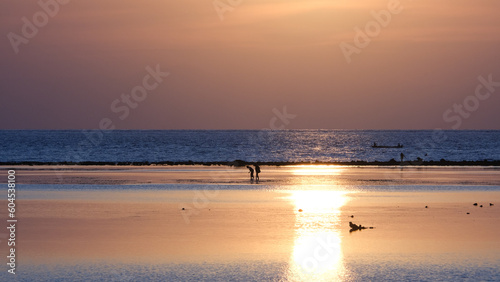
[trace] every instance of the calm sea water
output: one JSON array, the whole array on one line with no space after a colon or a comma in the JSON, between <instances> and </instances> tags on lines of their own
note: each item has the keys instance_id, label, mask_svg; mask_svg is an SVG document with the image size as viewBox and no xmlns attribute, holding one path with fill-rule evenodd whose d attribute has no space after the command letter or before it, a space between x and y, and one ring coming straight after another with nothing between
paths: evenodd
<instances>
[{"instance_id":1,"label":"calm sea water","mask_svg":"<svg viewBox=\"0 0 500 282\"><path fill-rule=\"evenodd\" d=\"M343 277L332 277L328 279L317 280L312 277L298 275L289 269L289 265L285 262L252 261L230 264L205 263L193 264L166 264L162 265L124 264L105 263L101 264L61 265L27 265L19 267L19 274L13 275L1 273L0 278L4 278L8 281L498 281L500 273L497 263L490 261L482 261L455 263L449 263L454 257L435 255L426 258L426 262L416 264L396 257L382 258L377 262L367 263L356 258L346 258L345 263L346 270L350 274Z\"/></svg>"},{"instance_id":2,"label":"calm sea water","mask_svg":"<svg viewBox=\"0 0 500 282\"><path fill-rule=\"evenodd\" d=\"M7 162L35 161L40 162L88 161L107 162L147 162L176 161L213 162L235 160L271 162L284 161L288 162L309 161L349 161L353 160L372 161L387 161L398 158L402 151L410 161L419 158L437 161L444 159L454 161L500 160L500 131L435 131L431 130L415 131L331 130L287 130L273 131L251 130L143 130L111 131L107 132L74 130L64 131L2 130L0 134L0 161ZM371 148L374 141L379 145L393 146L401 143L404 148Z\"/></svg>"}]
</instances>

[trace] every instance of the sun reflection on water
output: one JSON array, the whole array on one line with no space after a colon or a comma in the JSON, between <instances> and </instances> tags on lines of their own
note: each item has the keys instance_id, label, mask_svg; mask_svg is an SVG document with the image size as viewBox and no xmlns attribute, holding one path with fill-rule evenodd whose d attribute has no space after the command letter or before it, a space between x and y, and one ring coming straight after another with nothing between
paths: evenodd
<instances>
[{"instance_id":1,"label":"sun reflection on water","mask_svg":"<svg viewBox=\"0 0 500 282\"><path fill-rule=\"evenodd\" d=\"M331 176L340 175L344 169L344 167L336 165L294 165L289 167L292 168L292 173L295 175L302 175L306 176L315 175L327 175Z\"/></svg>"},{"instance_id":2,"label":"sun reflection on water","mask_svg":"<svg viewBox=\"0 0 500 282\"><path fill-rule=\"evenodd\" d=\"M294 204L296 209L295 238L293 252L290 260L289 277L291 281L336 281L343 280L346 274L343 258L340 229L341 222L340 217L341 213L340 208L348 201L347 192L341 191L309 190L311 191L300 190L298 191L291 191L290 199Z\"/></svg>"}]
</instances>

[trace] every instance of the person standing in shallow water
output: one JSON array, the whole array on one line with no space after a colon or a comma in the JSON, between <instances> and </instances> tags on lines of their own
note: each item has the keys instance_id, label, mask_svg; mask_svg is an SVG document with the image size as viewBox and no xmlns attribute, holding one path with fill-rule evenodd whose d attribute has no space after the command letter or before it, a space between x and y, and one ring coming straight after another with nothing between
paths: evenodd
<instances>
[{"instance_id":1,"label":"person standing in shallow water","mask_svg":"<svg viewBox=\"0 0 500 282\"><path fill-rule=\"evenodd\" d=\"M403 162L405 155L401 152L400 156L401 160L401 162Z\"/></svg>"},{"instance_id":2,"label":"person standing in shallow water","mask_svg":"<svg viewBox=\"0 0 500 282\"><path fill-rule=\"evenodd\" d=\"M255 169L255 174L256 172L255 176L257 181L259 180L259 173L261 172L260 167L260 166L256 164L254 165Z\"/></svg>"},{"instance_id":3,"label":"person standing in shallow water","mask_svg":"<svg viewBox=\"0 0 500 282\"><path fill-rule=\"evenodd\" d=\"M248 166L246 166L249 170L250 176L250 180L253 180L254 178L254 169L252 167Z\"/></svg>"}]
</instances>

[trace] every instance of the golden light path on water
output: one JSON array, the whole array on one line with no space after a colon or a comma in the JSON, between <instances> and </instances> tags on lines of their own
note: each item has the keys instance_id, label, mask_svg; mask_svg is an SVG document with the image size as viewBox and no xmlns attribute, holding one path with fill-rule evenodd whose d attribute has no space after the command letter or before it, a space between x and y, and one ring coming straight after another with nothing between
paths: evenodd
<instances>
[{"instance_id":1,"label":"golden light path on water","mask_svg":"<svg viewBox=\"0 0 500 282\"><path fill-rule=\"evenodd\" d=\"M342 251L341 224L341 208L349 199L347 191L340 191L334 186L312 186L302 182L289 191L289 200L294 203L296 216L294 246L290 260L288 277L290 281L341 281L346 279L347 274L345 268ZM312 176L317 175L339 175L343 169L335 166L297 166L292 173L296 175Z\"/></svg>"},{"instance_id":2,"label":"golden light path on water","mask_svg":"<svg viewBox=\"0 0 500 282\"><path fill-rule=\"evenodd\" d=\"M289 166L292 170L292 174L297 175L309 176L320 175L328 175L332 176L339 175L345 170L342 166L328 165L297 165L295 166Z\"/></svg>"}]
</instances>

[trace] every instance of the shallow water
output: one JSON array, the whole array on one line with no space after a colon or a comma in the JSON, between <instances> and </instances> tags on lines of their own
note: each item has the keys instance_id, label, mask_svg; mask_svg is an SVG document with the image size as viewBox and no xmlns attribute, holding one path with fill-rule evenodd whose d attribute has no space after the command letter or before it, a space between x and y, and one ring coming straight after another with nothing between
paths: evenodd
<instances>
[{"instance_id":1,"label":"shallow water","mask_svg":"<svg viewBox=\"0 0 500 282\"><path fill-rule=\"evenodd\" d=\"M17 272L15 276L8 274L6 265L1 269L0 280L7 281L458 281L499 281L500 274L500 185L462 185L455 175L481 179L499 175L495 169L467 169L441 168L404 171L417 179L394 185L371 185L364 181L347 181L345 186L335 180L345 175L357 179L367 171L370 180L382 171L400 174L398 169L362 169L352 168L342 169L321 166L302 168L265 169L271 179L258 184L238 181L240 171L232 170L231 183L212 183L205 178L199 182L163 183L103 184L102 178L70 178L81 173L104 172L98 169L76 169L64 177L69 183L35 184L41 175L41 170L18 170L19 246ZM117 170L129 180L141 174L148 180L155 169ZM189 173L189 177L220 170L209 168L173 169L173 173ZM375 228L349 232L349 221ZM435 184L422 184L421 177L427 177ZM472 202L478 202L485 207L473 206ZM27 184L28 174L35 179ZM447 176L456 180L442 181Z\"/></svg>"},{"instance_id":2,"label":"shallow water","mask_svg":"<svg viewBox=\"0 0 500 282\"><path fill-rule=\"evenodd\" d=\"M27 265L19 267L19 272L16 276L4 274L0 274L0 279L12 281L302 281L306 280L315 281L335 281L339 278L343 281L497 281L500 277L500 261L487 261L471 260L453 261L453 257L449 256L433 257L404 257L402 262L398 257L345 258L345 273L342 277L334 276L319 277L305 273L294 273L286 262L249 261L230 264L205 263L199 264L163 264L153 265L131 264L110 264L105 262L94 264L57 265Z\"/></svg>"},{"instance_id":3,"label":"shallow water","mask_svg":"<svg viewBox=\"0 0 500 282\"><path fill-rule=\"evenodd\" d=\"M500 200L500 187L458 187L402 186L399 192L378 186L356 187L349 191L289 189L285 190L260 188L256 190L250 185L241 188L246 190L229 190L233 185L221 191L203 209L212 208L215 216L235 216L235 221L226 222L227 231L244 228L261 235L248 243L246 235L227 246L223 238L218 241L211 239L204 243L205 235L191 234L189 230L210 218L206 212L191 217L191 222L171 226L183 234L197 238L186 241L174 236L156 237L166 231L145 229L137 237L124 235L126 239L139 245L130 251L124 250L108 259L101 259L106 253L82 256L80 252L53 255L50 251L33 256L21 251L16 277L6 273L5 266L0 276L0 280L19 281L458 281L497 281L500 277L499 220L496 206L480 208L472 206L468 199L483 202ZM178 209L169 216L167 204L177 207L177 202L193 209L192 196L211 185L201 185L182 190L157 189L157 185L132 185L119 189L112 185L101 185L88 190L88 185L48 186L23 185L19 205L24 210L34 209L31 216L42 225L49 224L54 216L78 220L80 211L86 211L85 220L98 229L106 225L91 222L96 219L113 221L138 216L130 230L147 227L138 223L149 220L153 223L158 211L169 219L172 215L180 217ZM159 247L168 240L173 240L190 248L190 253L179 256L153 254L147 244ZM277 234L260 231L265 226L252 221L251 214L258 215L259 211L249 211L244 207L263 209L260 220L269 220L271 225L288 223L290 227L277 227ZM246 244L257 244L261 240L270 244L283 244L284 249L262 248L247 254ZM376 226L374 230L364 230L351 233L345 228L350 220ZM205 244L217 244L211 252L204 251L198 256L194 244L205 250ZM30 203L48 201L37 211ZM91 236L85 238L87 244L104 239ZM489 236L484 236L489 224L496 225ZM53 209L48 206L56 203L68 203ZM30 226L29 217L19 223ZM207 228L220 229L208 222ZM238 221L240 214L247 214L241 220L249 223ZM65 232L65 226L58 226L60 232ZM144 203L145 210L134 203ZM66 238L75 245L79 241ZM111 203L125 210L116 210ZM423 203L431 207L424 210ZM464 211L471 211L472 215L466 215ZM219 253L224 248L232 249ZM109 232L104 229L98 233Z\"/></svg>"}]
</instances>

